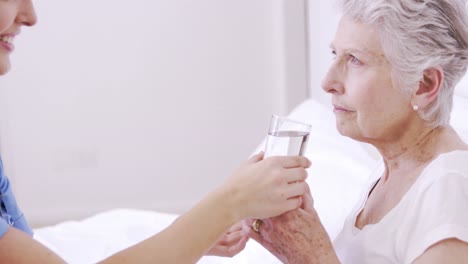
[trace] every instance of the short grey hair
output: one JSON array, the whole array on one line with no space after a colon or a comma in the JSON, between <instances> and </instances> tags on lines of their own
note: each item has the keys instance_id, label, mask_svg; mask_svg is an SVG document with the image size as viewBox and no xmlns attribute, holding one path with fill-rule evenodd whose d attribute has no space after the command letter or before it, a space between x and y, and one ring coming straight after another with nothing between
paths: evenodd
<instances>
[{"instance_id":1,"label":"short grey hair","mask_svg":"<svg viewBox=\"0 0 468 264\"><path fill-rule=\"evenodd\" d=\"M343 15L363 23L377 27L385 55L394 69L392 74L404 91L410 93L412 88L419 83L426 69L439 66L443 69L445 77L436 100L423 111L419 111L421 117L429 122L432 127L441 126L449 124L453 101L454 89L456 85L466 73L468 62L468 19L467 0L338 0L338 6Z\"/></svg>"}]
</instances>

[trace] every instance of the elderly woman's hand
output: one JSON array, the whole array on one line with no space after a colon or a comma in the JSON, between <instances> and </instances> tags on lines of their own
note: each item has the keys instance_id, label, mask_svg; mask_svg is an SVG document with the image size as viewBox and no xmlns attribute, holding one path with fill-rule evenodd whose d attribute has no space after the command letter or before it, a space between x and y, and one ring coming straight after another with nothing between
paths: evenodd
<instances>
[{"instance_id":1,"label":"elderly woman's hand","mask_svg":"<svg viewBox=\"0 0 468 264\"><path fill-rule=\"evenodd\" d=\"M276 217L262 220L258 233L252 229L253 220L244 220L244 231L252 238L258 242L284 263L339 263L328 235L323 227L317 214L313 206L313 200L310 194L303 195L303 203L301 208L286 213Z\"/></svg>"}]
</instances>

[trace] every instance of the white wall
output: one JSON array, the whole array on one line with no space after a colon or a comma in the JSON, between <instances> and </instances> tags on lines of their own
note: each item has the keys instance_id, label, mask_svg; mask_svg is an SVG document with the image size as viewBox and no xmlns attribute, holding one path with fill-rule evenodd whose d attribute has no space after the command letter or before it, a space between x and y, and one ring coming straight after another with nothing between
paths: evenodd
<instances>
[{"instance_id":1,"label":"white wall","mask_svg":"<svg viewBox=\"0 0 468 264\"><path fill-rule=\"evenodd\" d=\"M118 207L129 207L174 212L182 212L225 179L238 164L246 158L263 137L272 113L284 114L308 95L306 70L304 0L223 1L217 0L159 0L155 1L141 0L84 0L78 1L50 0L36 2L39 22L36 27L24 30L18 39L13 57L14 69L9 75L0 79L0 134L2 159L22 208L34 226L54 223L61 220L81 218L102 210Z\"/></svg>"},{"instance_id":2,"label":"white wall","mask_svg":"<svg viewBox=\"0 0 468 264\"><path fill-rule=\"evenodd\" d=\"M308 30L309 54L308 58L310 63L309 68L309 78L310 82L309 91L310 96L315 98L326 105L330 105L330 95L326 94L321 88L320 84L328 69L331 63L332 59L331 51L329 45L333 40L339 19L339 14L332 3L335 1L318 1L308 0Z\"/></svg>"}]
</instances>

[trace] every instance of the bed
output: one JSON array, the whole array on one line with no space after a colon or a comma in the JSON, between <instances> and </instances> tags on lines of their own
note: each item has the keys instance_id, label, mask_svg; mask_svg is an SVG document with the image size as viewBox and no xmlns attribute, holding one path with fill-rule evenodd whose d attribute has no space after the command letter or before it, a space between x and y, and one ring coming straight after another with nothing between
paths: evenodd
<instances>
[{"instance_id":1,"label":"bed","mask_svg":"<svg viewBox=\"0 0 468 264\"><path fill-rule=\"evenodd\" d=\"M305 155L313 161L313 165L309 170L308 182L315 201L315 205L325 227L332 239L336 236L340 229L346 216L355 202L362 186L366 181L366 177L377 163L378 157L373 147L353 141L338 134L335 129L334 118L330 108L312 99L307 99L298 106L289 114L290 118L312 124L312 131L307 150ZM117 251L140 241L158 232L171 223L178 215L122 208L103 212L80 221L66 221L53 226L44 227L35 230L35 238L59 254L69 263L93 263ZM198 263L280 263L256 242L251 240L244 251L232 258L205 257ZM468 143L468 126L465 115L468 111L468 78L465 78L457 88L455 97L451 123ZM255 152L262 148L265 143L261 142Z\"/></svg>"}]
</instances>

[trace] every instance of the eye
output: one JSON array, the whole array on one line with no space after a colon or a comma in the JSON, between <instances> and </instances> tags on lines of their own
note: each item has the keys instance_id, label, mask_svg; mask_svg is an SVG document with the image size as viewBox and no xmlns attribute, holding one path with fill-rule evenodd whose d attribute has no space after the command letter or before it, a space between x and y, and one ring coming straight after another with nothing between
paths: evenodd
<instances>
[{"instance_id":1,"label":"eye","mask_svg":"<svg viewBox=\"0 0 468 264\"><path fill-rule=\"evenodd\" d=\"M332 57L334 59L335 59L337 55L336 51L334 50L331 51Z\"/></svg>"},{"instance_id":2,"label":"eye","mask_svg":"<svg viewBox=\"0 0 468 264\"><path fill-rule=\"evenodd\" d=\"M362 65L362 62L354 56L353 55L349 55L348 61L353 64L356 65Z\"/></svg>"}]
</instances>

